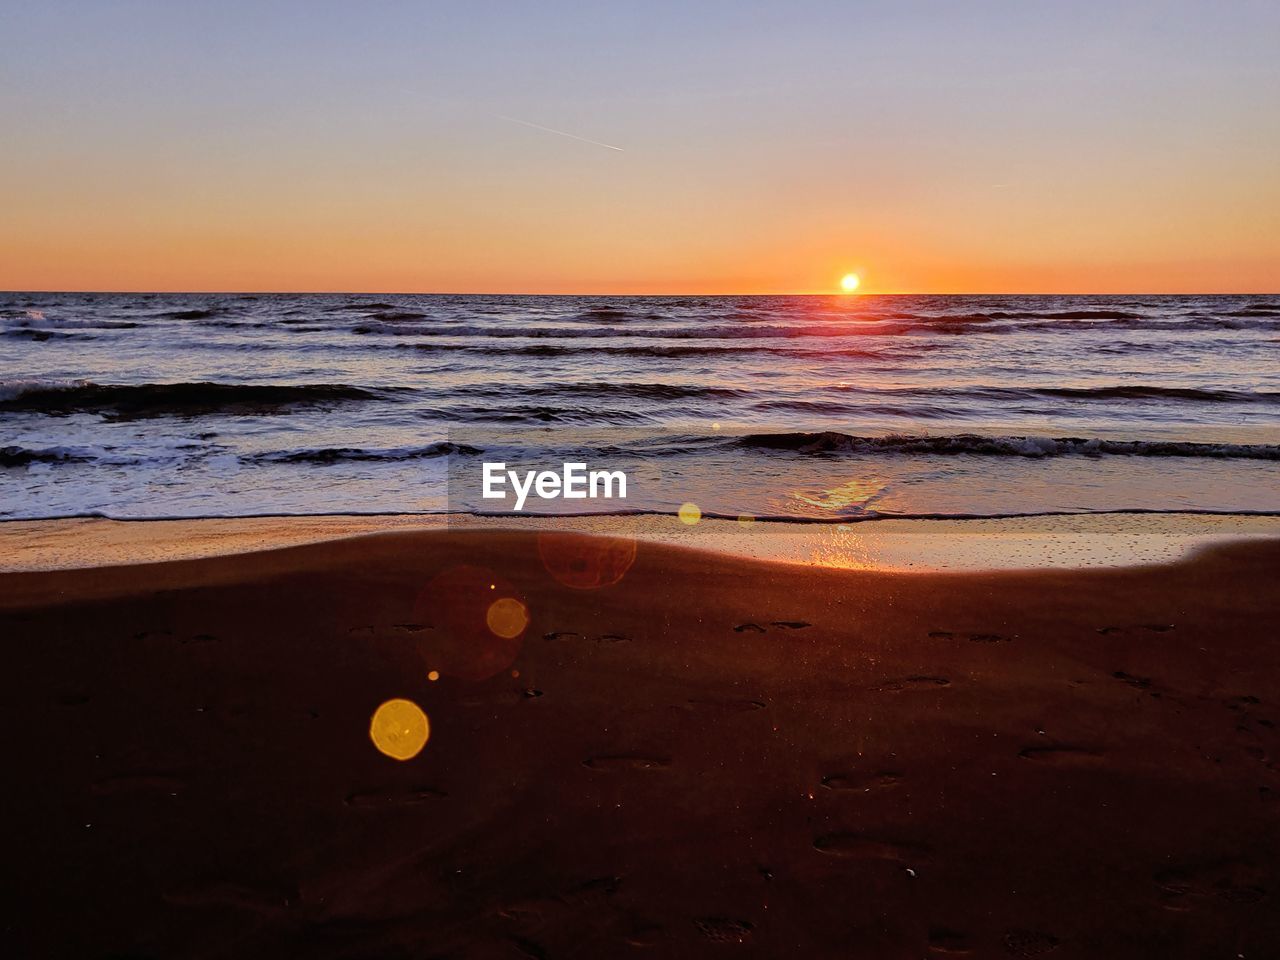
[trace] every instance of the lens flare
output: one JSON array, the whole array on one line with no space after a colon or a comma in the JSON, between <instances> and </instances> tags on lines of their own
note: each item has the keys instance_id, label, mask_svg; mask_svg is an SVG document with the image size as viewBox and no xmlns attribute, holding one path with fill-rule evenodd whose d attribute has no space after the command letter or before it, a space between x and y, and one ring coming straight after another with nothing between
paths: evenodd
<instances>
[{"instance_id":1,"label":"lens flare","mask_svg":"<svg viewBox=\"0 0 1280 960\"><path fill-rule=\"evenodd\" d=\"M687 525L696 525L702 518L702 511L696 504L688 502L679 507L678 516L681 522Z\"/></svg>"},{"instance_id":2,"label":"lens flare","mask_svg":"<svg viewBox=\"0 0 1280 960\"><path fill-rule=\"evenodd\" d=\"M617 583L624 577L635 561L637 554L637 540L631 537L595 536L547 531L538 533L538 549L544 567L555 580L564 585L576 589L596 589Z\"/></svg>"},{"instance_id":3,"label":"lens flare","mask_svg":"<svg viewBox=\"0 0 1280 960\"><path fill-rule=\"evenodd\" d=\"M435 576L419 593L414 604L414 619L435 627L421 642L424 665L465 682L486 679L509 669L517 657L530 616L526 603L514 586L490 569L468 565L459 565L448 569Z\"/></svg>"},{"instance_id":4,"label":"lens flare","mask_svg":"<svg viewBox=\"0 0 1280 960\"><path fill-rule=\"evenodd\" d=\"M503 597L493 602L489 607L486 614L486 622L489 630L497 636L506 639L512 639L523 633L528 624L529 619L527 609L523 603L513 597Z\"/></svg>"},{"instance_id":5,"label":"lens flare","mask_svg":"<svg viewBox=\"0 0 1280 960\"><path fill-rule=\"evenodd\" d=\"M377 749L384 754L399 761L408 761L419 754L429 739L430 727L427 715L412 701L397 698L385 702L376 709L370 722L369 735Z\"/></svg>"}]
</instances>

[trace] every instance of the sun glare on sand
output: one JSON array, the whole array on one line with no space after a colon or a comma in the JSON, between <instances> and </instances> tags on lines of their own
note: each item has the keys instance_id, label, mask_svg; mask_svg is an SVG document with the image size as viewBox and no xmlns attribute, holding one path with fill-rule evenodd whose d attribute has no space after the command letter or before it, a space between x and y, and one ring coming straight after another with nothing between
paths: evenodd
<instances>
[{"instance_id":1,"label":"sun glare on sand","mask_svg":"<svg viewBox=\"0 0 1280 960\"><path fill-rule=\"evenodd\" d=\"M860 285L860 277L855 273L850 273L843 276L840 282L841 290L846 293L852 293L856 291Z\"/></svg>"}]
</instances>

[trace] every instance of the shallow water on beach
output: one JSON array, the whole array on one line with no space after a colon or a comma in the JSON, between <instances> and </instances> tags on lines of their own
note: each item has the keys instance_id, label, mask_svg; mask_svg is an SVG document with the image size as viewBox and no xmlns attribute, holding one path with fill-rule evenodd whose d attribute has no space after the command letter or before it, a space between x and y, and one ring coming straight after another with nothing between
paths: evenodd
<instances>
[{"instance_id":1,"label":"shallow water on beach","mask_svg":"<svg viewBox=\"0 0 1280 960\"><path fill-rule=\"evenodd\" d=\"M634 467L637 477L626 501L572 501L574 511L669 510L693 501L708 515L858 520L890 516L974 516L1127 510L1248 512L1280 509L1280 296L1050 297L596 297L86 294L4 294L0 296L0 518L96 515L131 517L492 510L473 494L483 460L555 467L570 456L600 467ZM564 500L529 503L541 512L567 510Z\"/></svg>"}]
</instances>

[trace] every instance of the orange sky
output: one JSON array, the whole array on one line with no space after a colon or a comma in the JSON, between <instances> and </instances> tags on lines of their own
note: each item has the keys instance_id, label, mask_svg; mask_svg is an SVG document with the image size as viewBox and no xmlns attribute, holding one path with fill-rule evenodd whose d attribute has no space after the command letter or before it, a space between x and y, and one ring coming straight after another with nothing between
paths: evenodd
<instances>
[{"instance_id":1,"label":"orange sky","mask_svg":"<svg viewBox=\"0 0 1280 960\"><path fill-rule=\"evenodd\" d=\"M137 21L55 7L19 11L0 47L0 121L10 135L0 157L0 289L632 293L828 293L852 270L863 276L863 292L1274 292L1280 289L1280 112L1273 108L1280 72L1261 38L1280 21L1263 6L1226 10L1178 2L1147 18L1100 3L1092 19L995 3L978 3L965 15L914 16L879 4L812 4L807 19L768 5L738 5L734 21L661 4L647 18L614 9L562 20L512 5L506 18L405 12L375 21L340 6L315 8L306 20L246 6L252 37L228 11L178 12L158 4ZM617 151L508 120L510 116L623 148Z\"/></svg>"}]
</instances>

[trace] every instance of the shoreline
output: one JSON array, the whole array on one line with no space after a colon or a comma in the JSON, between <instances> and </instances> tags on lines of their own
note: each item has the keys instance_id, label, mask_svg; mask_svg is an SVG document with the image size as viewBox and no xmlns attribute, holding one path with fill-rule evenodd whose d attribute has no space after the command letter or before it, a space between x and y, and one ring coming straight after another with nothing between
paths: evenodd
<instances>
[{"instance_id":1,"label":"shoreline","mask_svg":"<svg viewBox=\"0 0 1280 960\"><path fill-rule=\"evenodd\" d=\"M996 518L883 518L850 522L739 521L708 517L691 526L665 514L559 516L480 516L469 514L344 514L120 520L95 517L0 521L0 573L105 567L232 556L318 543L409 531L560 531L618 537L694 548L730 556L817 567L908 572L1061 569L1088 567L1126 567L1173 562L1207 547L1237 540L1280 537L1280 516L1266 514L1155 513L1126 511L1110 513L1047 514Z\"/></svg>"}]
</instances>

